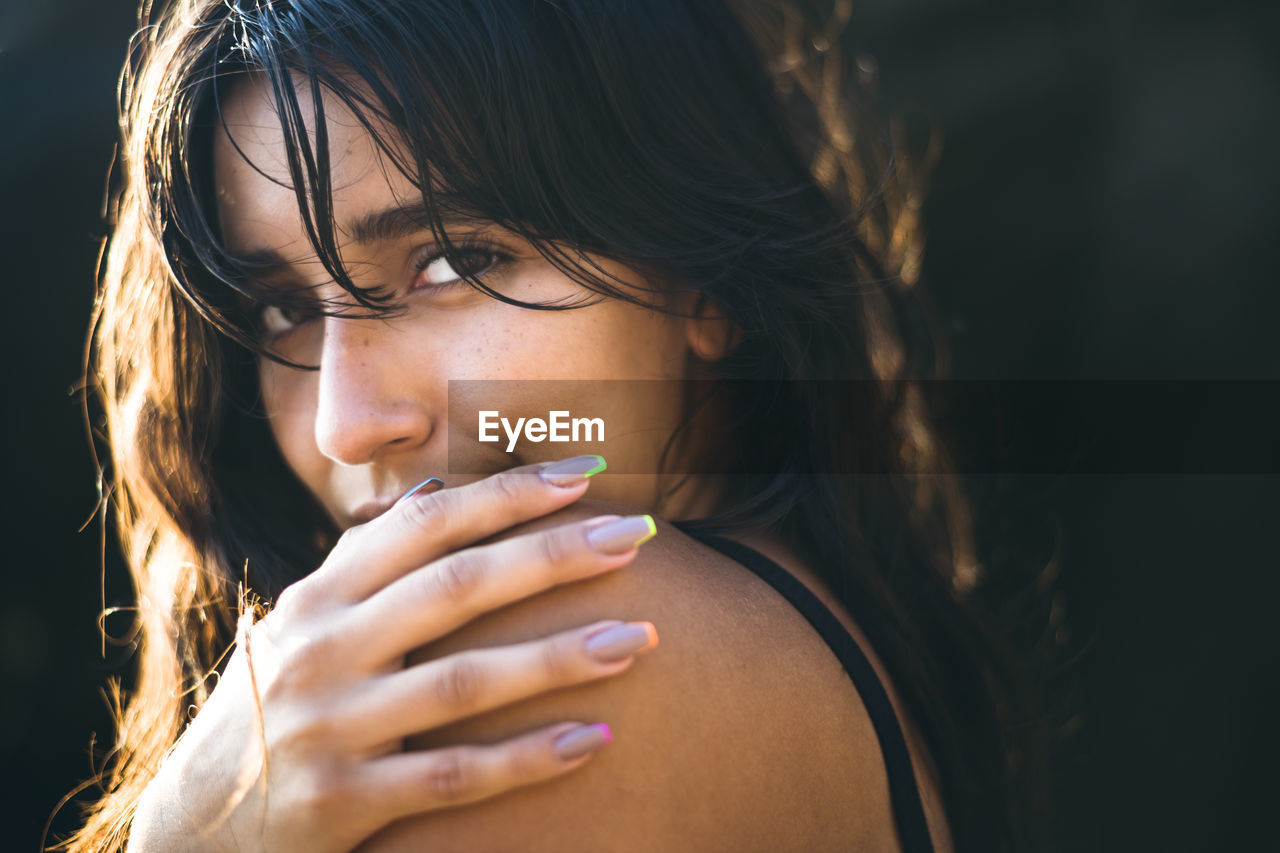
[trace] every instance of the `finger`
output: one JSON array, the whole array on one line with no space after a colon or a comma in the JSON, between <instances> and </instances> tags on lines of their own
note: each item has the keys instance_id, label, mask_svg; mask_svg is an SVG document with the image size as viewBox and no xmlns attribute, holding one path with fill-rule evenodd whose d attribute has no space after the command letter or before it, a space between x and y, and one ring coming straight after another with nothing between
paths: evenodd
<instances>
[{"instance_id":1,"label":"finger","mask_svg":"<svg viewBox=\"0 0 1280 853\"><path fill-rule=\"evenodd\" d=\"M360 638L356 646L370 668L375 670L454 630L482 614L562 584L590 578L618 568L634 560L638 547L656 534L656 526L649 515L627 516L610 515L517 536L495 543L457 551L400 578L355 607L349 615L351 636Z\"/></svg>"},{"instance_id":2,"label":"finger","mask_svg":"<svg viewBox=\"0 0 1280 853\"><path fill-rule=\"evenodd\" d=\"M592 755L612 742L612 731L603 723L584 726L578 723L564 723L490 745L464 745L421 752L395 753L360 765L353 773L352 788L387 823L415 814L480 801L514 789L561 776L587 763Z\"/></svg>"},{"instance_id":3,"label":"finger","mask_svg":"<svg viewBox=\"0 0 1280 853\"><path fill-rule=\"evenodd\" d=\"M629 668L636 656L657 646L658 634L652 623L609 620L526 643L462 652L378 677L336 709L334 723L342 730L370 732L370 739L358 746L371 748L554 690L617 675Z\"/></svg>"},{"instance_id":4,"label":"finger","mask_svg":"<svg viewBox=\"0 0 1280 853\"><path fill-rule=\"evenodd\" d=\"M366 524L348 529L323 565L307 581L351 600L361 600L401 575L444 554L521 523L551 513L580 498L587 489L588 478L604 468L604 460L596 455L514 468L467 485L412 496Z\"/></svg>"}]
</instances>

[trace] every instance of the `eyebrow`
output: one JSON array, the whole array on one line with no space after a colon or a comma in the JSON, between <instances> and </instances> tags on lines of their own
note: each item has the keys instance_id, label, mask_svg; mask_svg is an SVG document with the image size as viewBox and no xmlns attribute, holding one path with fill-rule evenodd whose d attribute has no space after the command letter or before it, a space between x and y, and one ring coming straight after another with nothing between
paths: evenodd
<instances>
[{"instance_id":1,"label":"eyebrow","mask_svg":"<svg viewBox=\"0 0 1280 853\"><path fill-rule=\"evenodd\" d=\"M338 231L351 235L354 242L361 245L377 242L402 238L429 229L429 207L420 201L414 203L393 206L361 216ZM236 262L262 268L263 274L273 274L290 268L292 264L280 253L273 249L255 249L234 255ZM474 226L487 224L487 220L459 214L454 214L441 217L441 224L447 229L459 226Z\"/></svg>"},{"instance_id":2,"label":"eyebrow","mask_svg":"<svg viewBox=\"0 0 1280 853\"><path fill-rule=\"evenodd\" d=\"M359 244L401 238L429 228L430 211L422 201L394 206L359 217L343 230L352 235L353 240ZM442 217L442 223L446 228L451 225L475 225L484 224L486 220L457 214Z\"/></svg>"}]
</instances>

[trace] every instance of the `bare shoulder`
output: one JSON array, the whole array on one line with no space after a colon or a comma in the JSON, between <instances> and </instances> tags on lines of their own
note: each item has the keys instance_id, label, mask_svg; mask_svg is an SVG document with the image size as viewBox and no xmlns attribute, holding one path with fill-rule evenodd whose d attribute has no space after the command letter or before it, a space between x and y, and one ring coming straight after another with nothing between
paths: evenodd
<instances>
[{"instance_id":1,"label":"bare shoulder","mask_svg":"<svg viewBox=\"0 0 1280 853\"><path fill-rule=\"evenodd\" d=\"M374 838L370 850L667 850L814 850L838 846L862 850L897 850L884 769L871 721L839 661L799 613L754 574L661 521L658 532L631 565L601 578L557 588L485 617L414 655L420 661L463 649L521 642L602 619L650 620L658 627L661 643L619 677L552 693L414 738L408 748L494 742L545 725L572 720L609 723L615 741L572 774L483 802L399 822ZM630 508L585 499L560 512L507 532L507 536Z\"/></svg>"}]
</instances>

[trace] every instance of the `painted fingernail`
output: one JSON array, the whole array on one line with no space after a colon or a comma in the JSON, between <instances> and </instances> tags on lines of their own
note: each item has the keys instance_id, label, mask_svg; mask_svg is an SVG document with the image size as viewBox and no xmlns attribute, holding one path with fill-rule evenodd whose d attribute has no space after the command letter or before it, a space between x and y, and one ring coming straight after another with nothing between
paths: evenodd
<instances>
[{"instance_id":1,"label":"painted fingernail","mask_svg":"<svg viewBox=\"0 0 1280 853\"><path fill-rule=\"evenodd\" d=\"M656 525L652 517L646 514L626 517L600 525L587 532L587 539L592 548L603 554L610 555L623 553L651 539L656 533Z\"/></svg>"},{"instance_id":2,"label":"painted fingernail","mask_svg":"<svg viewBox=\"0 0 1280 853\"><path fill-rule=\"evenodd\" d=\"M588 653L599 662L608 663L619 661L638 653L656 647L659 641L655 626L649 622L637 622L615 626L599 632L588 638L585 645Z\"/></svg>"},{"instance_id":3,"label":"painted fingernail","mask_svg":"<svg viewBox=\"0 0 1280 853\"><path fill-rule=\"evenodd\" d=\"M444 486L443 481L435 477L431 477L418 484L409 490L397 500L393 507L398 506L416 495L424 493L431 493L437 491Z\"/></svg>"},{"instance_id":4,"label":"painted fingernail","mask_svg":"<svg viewBox=\"0 0 1280 853\"><path fill-rule=\"evenodd\" d=\"M540 469L539 474L548 483L562 487L568 487L577 485L595 474L606 469L606 463L604 458L598 455L583 455L568 458L551 463Z\"/></svg>"},{"instance_id":5,"label":"painted fingernail","mask_svg":"<svg viewBox=\"0 0 1280 853\"><path fill-rule=\"evenodd\" d=\"M607 724L598 723L574 729L560 736L554 743L554 750L561 760L571 760L601 748L612 742L612 734Z\"/></svg>"}]
</instances>

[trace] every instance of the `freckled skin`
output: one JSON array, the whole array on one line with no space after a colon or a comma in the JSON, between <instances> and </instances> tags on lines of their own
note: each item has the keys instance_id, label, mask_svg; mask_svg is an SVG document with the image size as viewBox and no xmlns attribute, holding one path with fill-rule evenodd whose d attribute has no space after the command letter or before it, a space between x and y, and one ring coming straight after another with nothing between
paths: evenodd
<instances>
[{"instance_id":1,"label":"freckled skin","mask_svg":"<svg viewBox=\"0 0 1280 853\"><path fill-rule=\"evenodd\" d=\"M620 737L594 764L551 785L526 787L477 806L432 813L391 826L361 850L509 849L511 826L547 849L819 849L832 838L852 839L851 850L897 850L880 750L855 689L827 647L791 607L745 569L666 526L630 571L538 596L477 621L412 658L538 638L599 617L650 619L661 626L664 656L638 662L628 679L553 692L434 733L414 747L497 740L559 719L609 720ZM304 373L261 359L258 370L272 432L288 465L342 528L362 504L394 498L432 474L457 487L485 474L445 475L451 457L470 472L491 472L540 460L602 451L596 444L522 444L514 454L476 440L476 421L449 415L448 380L600 380L705 378L707 362L723 355L732 336L724 318L682 299L673 303L681 318L611 299L571 311L536 311L512 306L465 287L439 292L410 292L418 275L412 265L431 233L357 246L343 224L420 196L410 181L385 164L368 136L336 100L325 103L333 164L334 210L343 260L356 283L391 285L408 309L390 321L321 318L293 327L271 341L283 356L320 367ZM234 253L274 250L291 263L278 286L313 287L317 298L349 299L328 277L308 242L288 180L277 116L262 82L247 77L222 106L231 138L219 133L214 153L219 218L226 243ZM709 513L719 496L703 477L664 501L657 496L668 483L655 475L615 473L657 470L658 453L682 414L679 383L653 383L648 393L601 401L599 383L554 386L554 394L511 391L495 406L505 418L544 417L553 409L591 416L606 402L623 437L605 454L613 472L594 477L589 498L529 528L635 507L669 519ZM483 236L515 259L486 283L518 300L581 299L583 290L512 234L485 227L450 234ZM864 646L866 638L808 567L764 533L749 539L816 591ZM920 775L938 850L950 851L936 780ZM623 264L597 258L597 264L628 283L644 283ZM915 729L904 725L918 768L926 761ZM877 656L868 655L899 705ZM303 113L309 114L308 94L299 92Z\"/></svg>"},{"instance_id":2,"label":"freckled skin","mask_svg":"<svg viewBox=\"0 0 1280 853\"><path fill-rule=\"evenodd\" d=\"M409 308L404 316L389 321L325 317L298 324L271 341L287 358L321 367L306 373L260 359L259 374L272 431L288 464L341 526L350 526L354 510L369 501L390 499L427 476L443 476L448 486L460 485L507 467L605 449L590 443L520 443L513 454L502 444L479 444L475 419L459 422L448 418L448 380L509 379L605 380L686 378L699 369L707 341L716 339L706 316L687 320L586 292L515 235L493 227L457 228L450 237L477 236L514 258L484 280L498 291L525 301L599 301L596 305L567 311L537 311L509 305L463 285L441 292L411 291L420 275L411 264L433 240L430 232L358 245L344 226L369 213L421 198L413 184L385 162L369 135L332 98L325 104L333 163L334 209L342 258L356 283L391 285ZM272 284L313 289L316 298L351 300L328 276L308 242L285 165L282 136L272 101L261 81L251 79L235 88L224 107L229 134L218 134L214 155L219 218L228 247L237 254L272 249L290 263ZM607 403L615 415L607 458L613 470L645 473L599 476L593 484L593 497L666 512L670 518L695 509L697 496L685 488L665 506L656 506L658 454L681 415L678 383L655 383ZM599 396L620 390L593 382L539 389L537 400L486 398L486 408L498 408L504 417L545 417L552 408L590 416L605 405ZM594 258L604 269L631 284L646 284L623 264ZM670 303L681 313L691 314L688 300ZM466 474L446 476L450 459ZM306 92L299 92L305 114L311 114Z\"/></svg>"}]
</instances>

